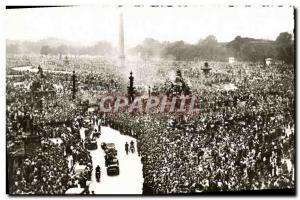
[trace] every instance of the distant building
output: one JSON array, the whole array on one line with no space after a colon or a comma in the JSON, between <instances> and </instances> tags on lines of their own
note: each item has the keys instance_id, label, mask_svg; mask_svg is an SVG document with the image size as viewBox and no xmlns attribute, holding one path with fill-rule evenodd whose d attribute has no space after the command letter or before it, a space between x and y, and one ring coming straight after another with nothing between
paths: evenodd
<instances>
[{"instance_id":1,"label":"distant building","mask_svg":"<svg viewBox=\"0 0 300 200\"><path fill-rule=\"evenodd\" d=\"M228 61L230 64L235 62L235 58L234 57L230 57L229 56Z\"/></svg>"}]
</instances>

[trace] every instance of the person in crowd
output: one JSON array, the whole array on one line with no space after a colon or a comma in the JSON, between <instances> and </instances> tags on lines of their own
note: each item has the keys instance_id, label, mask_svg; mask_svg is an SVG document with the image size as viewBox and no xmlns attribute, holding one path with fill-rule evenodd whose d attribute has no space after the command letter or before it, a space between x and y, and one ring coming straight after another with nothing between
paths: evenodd
<instances>
[{"instance_id":1,"label":"person in crowd","mask_svg":"<svg viewBox=\"0 0 300 200\"><path fill-rule=\"evenodd\" d=\"M126 141L125 146L125 150L127 155L128 155L129 147L129 145Z\"/></svg>"}]
</instances>

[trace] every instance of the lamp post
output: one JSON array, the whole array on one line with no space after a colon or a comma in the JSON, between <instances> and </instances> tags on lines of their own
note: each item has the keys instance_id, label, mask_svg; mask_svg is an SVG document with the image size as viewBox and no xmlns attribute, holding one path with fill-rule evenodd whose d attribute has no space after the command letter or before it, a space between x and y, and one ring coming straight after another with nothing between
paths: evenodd
<instances>
[{"instance_id":1,"label":"lamp post","mask_svg":"<svg viewBox=\"0 0 300 200\"><path fill-rule=\"evenodd\" d=\"M133 85L134 79L133 75L132 77L132 72L130 72L130 78L129 76L130 83L128 89L129 103L131 104L133 102L134 98L134 91L135 89Z\"/></svg>"},{"instance_id":2,"label":"lamp post","mask_svg":"<svg viewBox=\"0 0 300 200\"><path fill-rule=\"evenodd\" d=\"M75 99L76 91L76 78L75 71L73 71L72 80L72 98Z\"/></svg>"}]
</instances>

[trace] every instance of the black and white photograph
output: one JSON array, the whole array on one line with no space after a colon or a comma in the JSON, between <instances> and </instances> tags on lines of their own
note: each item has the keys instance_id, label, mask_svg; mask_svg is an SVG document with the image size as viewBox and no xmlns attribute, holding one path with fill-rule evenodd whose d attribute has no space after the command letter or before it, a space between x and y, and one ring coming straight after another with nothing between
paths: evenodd
<instances>
[{"instance_id":1,"label":"black and white photograph","mask_svg":"<svg viewBox=\"0 0 300 200\"><path fill-rule=\"evenodd\" d=\"M77 5L49 6L21 5L7 5L4 10L5 70L5 93L1 95L5 102L5 117L6 163L6 193L10 196L52 195L56 196L85 195L137 195L146 196L169 195L296 195L296 58L296 29L295 25L297 8L292 5L146 5Z\"/></svg>"}]
</instances>

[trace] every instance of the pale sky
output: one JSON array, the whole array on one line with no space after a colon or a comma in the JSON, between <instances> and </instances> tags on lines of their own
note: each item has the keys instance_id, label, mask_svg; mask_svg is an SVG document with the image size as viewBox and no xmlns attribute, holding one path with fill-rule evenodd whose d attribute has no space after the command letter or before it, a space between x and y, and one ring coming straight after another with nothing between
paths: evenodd
<instances>
[{"instance_id":1,"label":"pale sky","mask_svg":"<svg viewBox=\"0 0 300 200\"><path fill-rule=\"evenodd\" d=\"M37 40L49 37L56 37L86 44L90 44L96 41L106 40L116 46L118 43L119 13L123 13L124 21L125 47L129 48L142 42L147 37L151 37L160 41L170 41L183 40L190 43L195 43L209 35L215 35L220 42L227 42L232 40L238 35L245 37L250 37L275 40L279 33L287 31L292 33L294 28L293 7L249 7L205 6L178 8L172 8L128 7L124 8L96 6L81 6L80 7L42 8L6 10L5 21L5 29L6 39L19 40Z\"/></svg>"}]
</instances>

